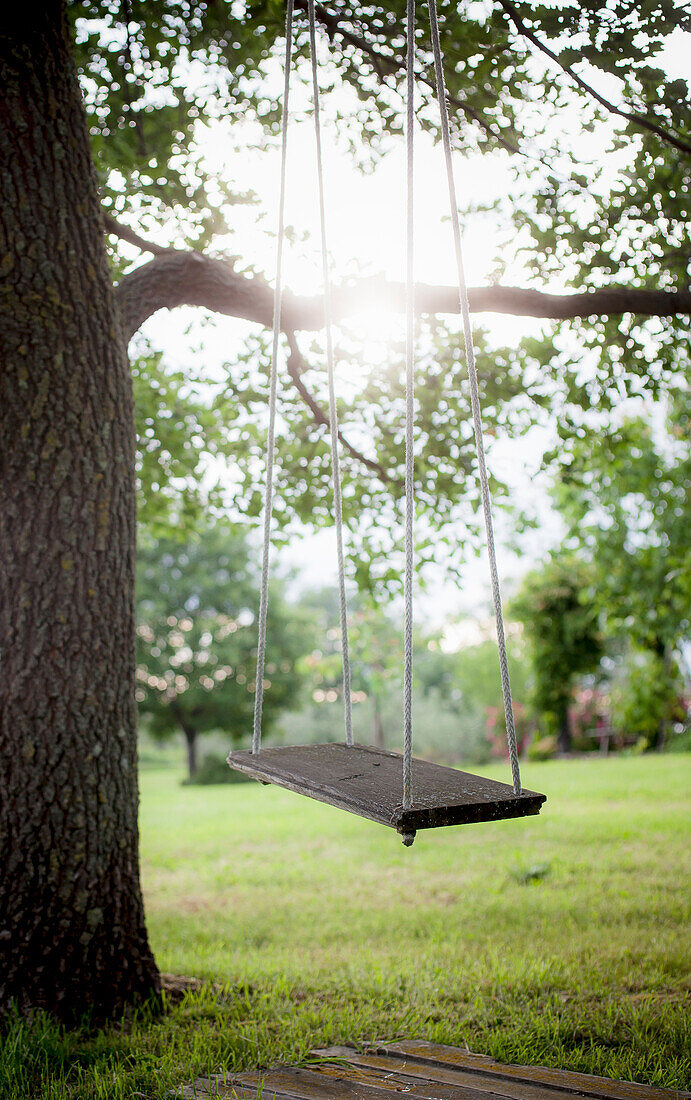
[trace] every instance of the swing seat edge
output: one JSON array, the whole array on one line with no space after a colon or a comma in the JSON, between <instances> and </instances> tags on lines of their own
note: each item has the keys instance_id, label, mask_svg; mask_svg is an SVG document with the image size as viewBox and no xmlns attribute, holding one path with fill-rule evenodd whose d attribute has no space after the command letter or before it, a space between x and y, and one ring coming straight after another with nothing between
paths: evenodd
<instances>
[{"instance_id":1,"label":"swing seat edge","mask_svg":"<svg viewBox=\"0 0 691 1100\"><path fill-rule=\"evenodd\" d=\"M305 745L269 747L255 754L247 750L230 751L227 760L228 765L264 783L277 785L387 826L402 834L428 829L538 815L546 798L542 793L524 790L517 796L510 785L417 758L413 758L413 805L404 809L401 802L402 758L400 754L362 745L347 746L343 741Z\"/></svg>"}]
</instances>

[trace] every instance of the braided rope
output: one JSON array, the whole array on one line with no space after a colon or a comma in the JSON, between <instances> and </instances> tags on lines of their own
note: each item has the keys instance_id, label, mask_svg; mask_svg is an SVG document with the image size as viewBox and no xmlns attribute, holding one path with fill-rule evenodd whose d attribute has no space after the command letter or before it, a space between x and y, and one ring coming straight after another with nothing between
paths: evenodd
<instances>
[{"instance_id":1,"label":"braided rope","mask_svg":"<svg viewBox=\"0 0 691 1100\"><path fill-rule=\"evenodd\" d=\"M353 746L351 682L348 629L348 614L343 543L342 503L338 429L338 415L335 391L331 307L331 284L328 257L324 189L324 177L320 117L320 101L317 60L315 6L314 0L308 0L309 30L313 93L315 133L320 216L324 303L324 315L328 377L330 442L331 446L334 516L337 548L340 623L343 673L344 714L346 741L348 746Z\"/></svg>"},{"instance_id":2,"label":"braided rope","mask_svg":"<svg viewBox=\"0 0 691 1100\"><path fill-rule=\"evenodd\" d=\"M262 718L268 601L269 565L273 500L273 477L275 457L275 426L277 393L278 355L281 326L282 284L282 268L284 237L286 176L290 78L293 38L292 32L293 16L293 0L287 0L285 31L286 42L281 141L281 159L275 289L273 307L273 335L269 403L269 422L267 444L267 469L264 506L263 542L257 657L252 748L254 755L260 751Z\"/></svg>"},{"instance_id":3,"label":"braided rope","mask_svg":"<svg viewBox=\"0 0 691 1100\"><path fill-rule=\"evenodd\" d=\"M457 262L460 306L463 320L464 345L470 383L472 413L479 472L498 644L501 679L509 753L515 795L521 794L521 786L516 736L507 655L500 586L497 567L488 476L486 466L478 384L466 283L452 159L447 102L437 14L436 0L428 0L436 80L436 89L438 98L456 257Z\"/></svg>"},{"instance_id":4,"label":"braided rope","mask_svg":"<svg viewBox=\"0 0 691 1100\"><path fill-rule=\"evenodd\" d=\"M414 294L413 270L414 250L414 93L415 86L414 73L415 1L407 0L406 45L406 145L407 175L406 202L407 206L406 237L407 270L406 277L406 405L405 428L405 568L404 595L404 696L403 707L404 729L403 779L403 808L412 806L412 699L413 677L413 588L414 566Z\"/></svg>"}]
</instances>

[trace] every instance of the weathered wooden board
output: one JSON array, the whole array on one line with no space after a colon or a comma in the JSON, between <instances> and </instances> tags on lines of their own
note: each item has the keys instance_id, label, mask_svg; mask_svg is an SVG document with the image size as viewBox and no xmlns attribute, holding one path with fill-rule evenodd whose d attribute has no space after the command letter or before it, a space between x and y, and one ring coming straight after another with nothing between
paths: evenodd
<instances>
[{"instance_id":1,"label":"weathered wooden board","mask_svg":"<svg viewBox=\"0 0 691 1100\"><path fill-rule=\"evenodd\" d=\"M337 1100L342 1097L355 1097L359 1100L391 1100L391 1094L408 1095L418 1100L511 1100L511 1095L496 1087L479 1089L450 1072L450 1080L441 1080L438 1075L398 1070L394 1062L389 1061L379 1067L357 1064L329 1063L328 1061L307 1071L299 1069L283 1070L278 1073L270 1071L263 1075L265 1093L281 1095L280 1090L293 1089L287 1095L300 1100ZM534 1092L534 1100L547 1100L544 1090ZM246 1082L246 1075L241 1076L242 1083Z\"/></svg>"},{"instance_id":2,"label":"weathered wooden board","mask_svg":"<svg viewBox=\"0 0 691 1100\"><path fill-rule=\"evenodd\" d=\"M505 1065L483 1055L421 1041L407 1041L386 1045L371 1046L362 1052L351 1046L333 1047L312 1054L320 1060L303 1067L283 1067L234 1075L216 1075L200 1078L179 1093L184 1099L215 1097L220 1100L391 1100L393 1095L409 1095L416 1100L568 1100L568 1096L596 1100L691 1100L691 1094L544 1067Z\"/></svg>"},{"instance_id":3,"label":"weathered wooden board","mask_svg":"<svg viewBox=\"0 0 691 1100\"><path fill-rule=\"evenodd\" d=\"M398 1071L390 1060L381 1068L351 1064L347 1066L348 1079L362 1086L377 1090L381 1100L385 1100L382 1092L404 1093L420 1100L490 1100L486 1090L478 1090L464 1082L460 1087L457 1083L451 1085L432 1080L428 1077L410 1075L405 1069ZM327 1075L339 1084L343 1080L344 1068L343 1063L330 1063L326 1061L316 1067L320 1075ZM495 1089L492 1100L505 1100Z\"/></svg>"},{"instance_id":4,"label":"weathered wooden board","mask_svg":"<svg viewBox=\"0 0 691 1100\"><path fill-rule=\"evenodd\" d=\"M502 1082L502 1092L507 1079L535 1082L568 1091L575 1091L607 1100L668 1100L672 1097L677 1097L681 1100L691 1100L691 1093L665 1089L633 1082L616 1081L598 1076L539 1066L520 1066L500 1063L490 1057L475 1054L452 1047L421 1041L409 1040L378 1048L388 1052L392 1056L401 1058L407 1063L414 1059L427 1067L430 1063L454 1066L464 1070L473 1069Z\"/></svg>"},{"instance_id":5,"label":"weathered wooden board","mask_svg":"<svg viewBox=\"0 0 691 1100\"><path fill-rule=\"evenodd\" d=\"M317 1052L324 1057L342 1058L347 1056L350 1063L357 1069L365 1069L382 1074L394 1071L410 1080L418 1079L428 1083L433 1082L435 1089L447 1088L451 1090L467 1089L482 1100L494 1100L498 1096L504 1100L546 1100L545 1086L523 1081L514 1081L507 1079L501 1082L486 1075L475 1073L470 1069L462 1071L450 1066L424 1064L374 1052L357 1052L352 1050L346 1055L347 1048L336 1047Z\"/></svg>"},{"instance_id":6,"label":"weathered wooden board","mask_svg":"<svg viewBox=\"0 0 691 1100\"><path fill-rule=\"evenodd\" d=\"M247 751L232 751L228 757L228 765L264 782L273 783L396 829L401 834L414 834L417 830L539 814L545 795L525 790L517 797L510 785L417 759L412 762L412 808L404 809L401 803L402 781L402 758L400 754L358 745L349 748L344 742L262 749L257 755Z\"/></svg>"},{"instance_id":7,"label":"weathered wooden board","mask_svg":"<svg viewBox=\"0 0 691 1100\"><path fill-rule=\"evenodd\" d=\"M374 1066L381 1069L397 1067L399 1072L429 1080L451 1082L472 1086L482 1092L529 1100L570 1093L599 1100L691 1100L691 1093L659 1088L634 1082L617 1081L602 1077L546 1067L502 1064L487 1056L420 1040L410 1040L392 1044L371 1046L363 1053L349 1046L327 1048L312 1053L327 1058L345 1059L354 1066Z\"/></svg>"},{"instance_id":8,"label":"weathered wooden board","mask_svg":"<svg viewBox=\"0 0 691 1100\"><path fill-rule=\"evenodd\" d=\"M200 1079L195 1082L199 1097L218 1096L220 1100L235 1100L233 1089L245 1100L242 1088L255 1088L260 1097L296 1100L391 1100L392 1096L409 1095L417 1100L489 1100L488 1094L461 1087L448 1088L436 1082L426 1082L392 1071L387 1074L364 1071L357 1068L325 1064L318 1068L284 1068L257 1073L245 1073L234 1079L210 1078Z\"/></svg>"}]
</instances>

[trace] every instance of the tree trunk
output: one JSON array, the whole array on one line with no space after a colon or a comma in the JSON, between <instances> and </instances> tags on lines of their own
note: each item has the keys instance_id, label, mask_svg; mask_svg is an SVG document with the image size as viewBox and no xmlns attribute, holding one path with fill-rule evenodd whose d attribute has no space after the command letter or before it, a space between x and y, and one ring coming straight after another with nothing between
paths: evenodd
<instances>
[{"instance_id":1,"label":"tree trunk","mask_svg":"<svg viewBox=\"0 0 691 1100\"><path fill-rule=\"evenodd\" d=\"M557 743L559 755L569 755L572 746L569 719L568 704L564 703L559 715Z\"/></svg>"},{"instance_id":2,"label":"tree trunk","mask_svg":"<svg viewBox=\"0 0 691 1100\"><path fill-rule=\"evenodd\" d=\"M665 690L671 686L672 655L668 646L660 639L655 639L653 650L660 663ZM667 740L670 722L670 713L663 713L658 722L655 739L655 749L659 752L664 751Z\"/></svg>"},{"instance_id":3,"label":"tree trunk","mask_svg":"<svg viewBox=\"0 0 691 1100\"><path fill-rule=\"evenodd\" d=\"M130 378L106 261L98 196L64 10L57 0L15 7L0 33L0 158L3 200L0 209L0 332L4 346L0 390L0 637L3 653L0 695L0 1012L14 999L23 1012L39 1005L67 1022L90 1010L96 1020L119 1013L127 1002L158 992L159 977L147 939L139 877L133 605L135 536L133 407Z\"/></svg>"},{"instance_id":4,"label":"tree trunk","mask_svg":"<svg viewBox=\"0 0 691 1100\"><path fill-rule=\"evenodd\" d=\"M188 771L189 779L192 780L197 770L198 765L197 754L197 733L196 729L186 724L182 724L186 742Z\"/></svg>"},{"instance_id":5,"label":"tree trunk","mask_svg":"<svg viewBox=\"0 0 691 1100\"><path fill-rule=\"evenodd\" d=\"M375 748L385 749L385 737L383 723L380 709L378 696L374 693L373 698L373 743Z\"/></svg>"}]
</instances>

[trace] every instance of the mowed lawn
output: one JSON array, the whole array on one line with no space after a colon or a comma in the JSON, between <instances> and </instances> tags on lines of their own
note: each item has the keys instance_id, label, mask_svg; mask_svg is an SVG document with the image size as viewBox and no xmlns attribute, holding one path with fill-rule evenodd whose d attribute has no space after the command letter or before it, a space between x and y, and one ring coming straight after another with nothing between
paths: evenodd
<instances>
[{"instance_id":1,"label":"mowed lawn","mask_svg":"<svg viewBox=\"0 0 691 1100\"><path fill-rule=\"evenodd\" d=\"M187 1012L208 1039L208 1068L265 1065L304 1058L312 1047L335 1042L416 1037L463 1046L507 1061L536 1062L675 1087L688 1086L691 1079L689 779L691 758L682 754L525 764L523 783L549 796L540 817L421 833L409 850L392 831L280 789L252 784L184 789L169 770L142 775L143 874L151 938L162 970L228 985L227 992L192 998L178 1012ZM482 772L506 780L508 768L492 767Z\"/></svg>"},{"instance_id":2,"label":"mowed lawn","mask_svg":"<svg viewBox=\"0 0 691 1100\"><path fill-rule=\"evenodd\" d=\"M141 777L143 878L152 943L162 971L204 980L160 1017L143 1010L95 1035L87 1029L67 1034L39 1016L31 1025L16 1023L0 1042L0 1097L9 1100L161 1100L198 1075L304 1060L311 1049L325 1044L415 1037L454 1044L511 1062L540 1063L680 1089L691 1084L689 779L691 756L672 755L568 761L524 766L524 784L549 795L541 817L421 833L410 850L386 829L281 790L254 784L183 788L176 769L144 770ZM506 780L508 768L493 767L484 772Z\"/></svg>"}]
</instances>

